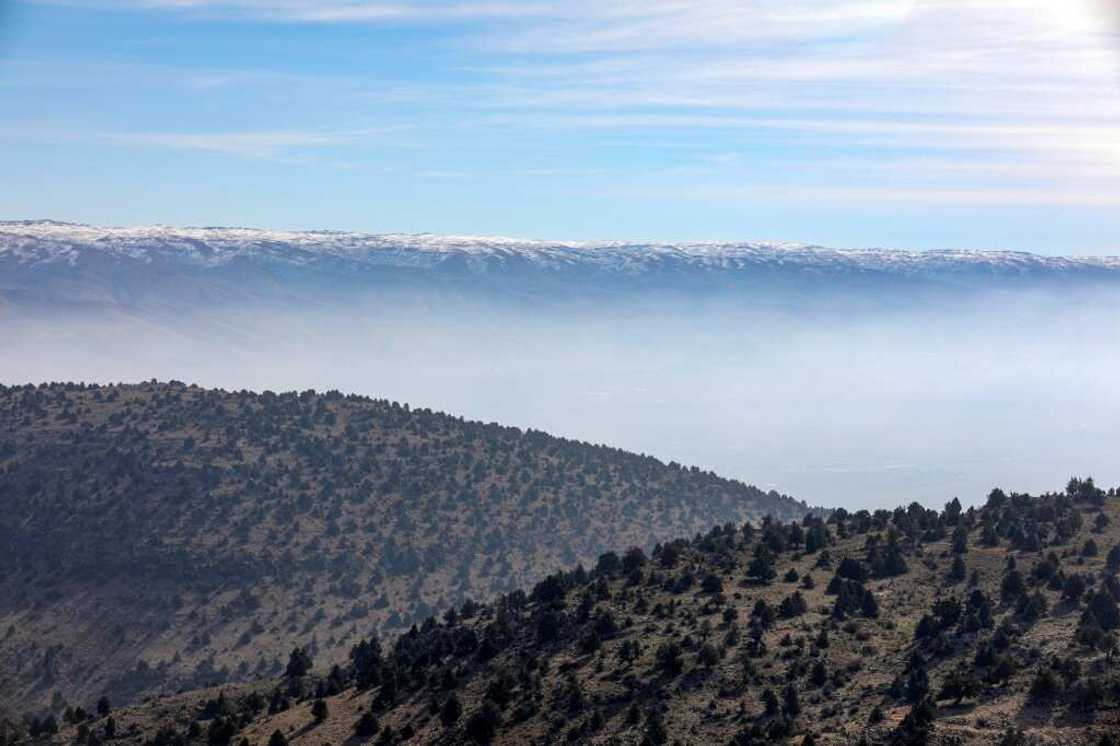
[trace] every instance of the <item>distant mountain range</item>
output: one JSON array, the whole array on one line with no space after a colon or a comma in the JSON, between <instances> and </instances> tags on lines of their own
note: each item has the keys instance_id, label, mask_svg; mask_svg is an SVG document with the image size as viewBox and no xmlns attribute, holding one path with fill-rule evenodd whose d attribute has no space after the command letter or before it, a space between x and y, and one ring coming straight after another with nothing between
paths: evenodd
<instances>
[{"instance_id":1,"label":"distant mountain range","mask_svg":"<svg viewBox=\"0 0 1120 746\"><path fill-rule=\"evenodd\" d=\"M1007 251L906 251L875 249L839 249L783 242L675 243L630 241L590 242L538 241L493 237L381 234L326 231L281 231L219 227L190 228L154 227L113 228L49 221L0 221L0 293L12 303L87 303L133 306L189 306L202 303L282 300L319 302L374 291L452 290L480 297L511 300L588 299L653 290L758 299L819 292L823 286L838 292L880 292L887 289L934 292L1120 284L1120 257L1057 257Z\"/></svg>"}]
</instances>

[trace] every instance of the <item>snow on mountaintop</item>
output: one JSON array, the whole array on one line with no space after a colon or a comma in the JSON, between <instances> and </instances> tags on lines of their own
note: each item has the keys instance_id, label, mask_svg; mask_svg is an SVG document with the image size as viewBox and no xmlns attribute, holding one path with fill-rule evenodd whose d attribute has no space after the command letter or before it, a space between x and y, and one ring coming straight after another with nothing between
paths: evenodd
<instances>
[{"instance_id":1,"label":"snow on mountaintop","mask_svg":"<svg viewBox=\"0 0 1120 746\"><path fill-rule=\"evenodd\" d=\"M334 262L371 266L433 267L456 255L466 257L471 268L519 260L544 269L579 268L627 272L647 271L663 265L709 269L738 269L759 265L915 274L968 271L1016 274L1080 271L1120 271L1120 257L1056 257L1009 251L840 249L790 242L736 242L546 241L484 236L418 234L371 234L335 231L287 231L229 227L105 227L50 221L0 221L0 257L24 266L69 263L95 256L149 263L157 261L214 268L242 259L300 265Z\"/></svg>"}]
</instances>

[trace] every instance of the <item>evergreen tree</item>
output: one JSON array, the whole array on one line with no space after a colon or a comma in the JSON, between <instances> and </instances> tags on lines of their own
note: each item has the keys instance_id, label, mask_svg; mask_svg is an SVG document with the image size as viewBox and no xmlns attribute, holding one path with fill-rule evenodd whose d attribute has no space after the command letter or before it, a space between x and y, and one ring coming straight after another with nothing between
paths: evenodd
<instances>
[{"instance_id":1,"label":"evergreen tree","mask_svg":"<svg viewBox=\"0 0 1120 746\"><path fill-rule=\"evenodd\" d=\"M945 524L951 526L958 526L962 511L962 506L959 499L954 496L953 500L946 504L943 517Z\"/></svg>"},{"instance_id":2,"label":"evergreen tree","mask_svg":"<svg viewBox=\"0 0 1120 746\"><path fill-rule=\"evenodd\" d=\"M299 678L304 676L309 673L313 665L312 659L308 652L305 648L296 646L291 652L288 663L285 670L285 676L289 678Z\"/></svg>"},{"instance_id":3,"label":"evergreen tree","mask_svg":"<svg viewBox=\"0 0 1120 746\"><path fill-rule=\"evenodd\" d=\"M1047 613L1049 605L1044 595L1039 591L1035 591L1034 593L1021 596L1017 604L1016 611L1023 620L1029 623L1036 621L1042 617Z\"/></svg>"},{"instance_id":4,"label":"evergreen tree","mask_svg":"<svg viewBox=\"0 0 1120 746\"><path fill-rule=\"evenodd\" d=\"M992 603L986 594L978 588L971 592L965 606L964 615L961 621L961 626L967 631L977 631L989 628L993 625Z\"/></svg>"},{"instance_id":5,"label":"evergreen tree","mask_svg":"<svg viewBox=\"0 0 1120 746\"><path fill-rule=\"evenodd\" d=\"M828 680L828 673L827 668L823 659L818 659L811 670L810 677L810 683L817 687L823 686Z\"/></svg>"},{"instance_id":6,"label":"evergreen tree","mask_svg":"<svg viewBox=\"0 0 1120 746\"><path fill-rule=\"evenodd\" d=\"M681 654L681 647L675 642L671 641L661 645L656 652L656 657L658 668L670 677L674 677L680 674L683 670L683 660Z\"/></svg>"},{"instance_id":7,"label":"evergreen tree","mask_svg":"<svg viewBox=\"0 0 1120 746\"><path fill-rule=\"evenodd\" d=\"M1115 544L1109 552L1106 558L1106 567L1109 573L1116 574L1120 571L1120 544Z\"/></svg>"},{"instance_id":8,"label":"evergreen tree","mask_svg":"<svg viewBox=\"0 0 1120 746\"><path fill-rule=\"evenodd\" d=\"M207 734L207 741L210 746L223 746L230 743L237 732L237 728L233 718L221 717L216 717L211 722Z\"/></svg>"},{"instance_id":9,"label":"evergreen tree","mask_svg":"<svg viewBox=\"0 0 1120 746\"><path fill-rule=\"evenodd\" d=\"M352 648L349 655L355 682L359 688L369 688L380 684L383 664L380 647L380 642L375 634L370 639L361 641ZM462 634L458 636L458 649L468 653L477 646L477 638L472 630L464 630Z\"/></svg>"},{"instance_id":10,"label":"evergreen tree","mask_svg":"<svg viewBox=\"0 0 1120 746\"><path fill-rule=\"evenodd\" d=\"M1025 587L1023 579L1018 570L1012 567L1005 575L1001 583L1001 592L1003 602L1007 604L1014 604L1025 592Z\"/></svg>"},{"instance_id":11,"label":"evergreen tree","mask_svg":"<svg viewBox=\"0 0 1120 746\"><path fill-rule=\"evenodd\" d=\"M721 578L717 575L713 573L708 573L704 578L701 584L701 588L703 592L713 594L723 593L723 584Z\"/></svg>"},{"instance_id":12,"label":"evergreen tree","mask_svg":"<svg viewBox=\"0 0 1120 746\"><path fill-rule=\"evenodd\" d=\"M952 546L953 552L957 555L961 555L966 553L968 548L968 532L964 524L956 526L952 536Z\"/></svg>"},{"instance_id":13,"label":"evergreen tree","mask_svg":"<svg viewBox=\"0 0 1120 746\"><path fill-rule=\"evenodd\" d=\"M962 667L954 670L947 676L938 695L939 699L952 698L958 706L966 698L974 697L980 691L980 683L975 674L971 670Z\"/></svg>"},{"instance_id":14,"label":"evergreen tree","mask_svg":"<svg viewBox=\"0 0 1120 746\"><path fill-rule=\"evenodd\" d=\"M775 716L780 710L780 702L776 694L768 688L763 691L761 698L765 707L765 714L768 716Z\"/></svg>"},{"instance_id":15,"label":"evergreen tree","mask_svg":"<svg viewBox=\"0 0 1120 746\"><path fill-rule=\"evenodd\" d=\"M493 739L501 722L501 714L491 702L484 702L482 706L473 713L467 720L465 726L465 732L468 738L478 744L489 744Z\"/></svg>"},{"instance_id":16,"label":"evergreen tree","mask_svg":"<svg viewBox=\"0 0 1120 746\"><path fill-rule=\"evenodd\" d=\"M660 746L668 742L668 734L665 728L660 711L656 709L650 709L647 713L646 718L645 731L643 741L643 746Z\"/></svg>"},{"instance_id":17,"label":"evergreen tree","mask_svg":"<svg viewBox=\"0 0 1120 746\"><path fill-rule=\"evenodd\" d=\"M1085 621L1090 616L1105 633L1120 628L1120 608L1111 594L1106 589L1088 594L1086 598L1086 606L1082 615L1082 625Z\"/></svg>"},{"instance_id":18,"label":"evergreen tree","mask_svg":"<svg viewBox=\"0 0 1120 746\"><path fill-rule=\"evenodd\" d=\"M377 734L380 729L380 724L377 717L370 711L366 710L359 719L355 725L355 734L358 738L363 739L371 738Z\"/></svg>"},{"instance_id":19,"label":"evergreen tree","mask_svg":"<svg viewBox=\"0 0 1120 746\"><path fill-rule=\"evenodd\" d=\"M801 712L801 706L796 686L792 681L786 685L783 694L783 709L786 715L792 719L796 718Z\"/></svg>"},{"instance_id":20,"label":"evergreen tree","mask_svg":"<svg viewBox=\"0 0 1120 746\"><path fill-rule=\"evenodd\" d=\"M747 576L756 582L764 584L768 584L776 577L775 560L774 554L766 543L761 542L756 545L752 559L747 568Z\"/></svg>"},{"instance_id":21,"label":"evergreen tree","mask_svg":"<svg viewBox=\"0 0 1120 746\"><path fill-rule=\"evenodd\" d=\"M886 543L881 552L877 554L871 559L872 573L877 577L891 577L907 573L908 567L904 558L895 533L892 531L889 535Z\"/></svg>"},{"instance_id":22,"label":"evergreen tree","mask_svg":"<svg viewBox=\"0 0 1120 746\"><path fill-rule=\"evenodd\" d=\"M752 609L751 616L752 622L758 625L761 629L765 630L769 629L774 625L775 619L775 614L773 608L767 603L765 599L759 598Z\"/></svg>"},{"instance_id":23,"label":"evergreen tree","mask_svg":"<svg viewBox=\"0 0 1120 746\"><path fill-rule=\"evenodd\" d=\"M891 743L897 746L924 746L929 743L933 733L936 710L934 704L927 698L915 704L893 733Z\"/></svg>"},{"instance_id":24,"label":"evergreen tree","mask_svg":"<svg viewBox=\"0 0 1120 746\"><path fill-rule=\"evenodd\" d=\"M991 524L986 524L982 527L980 543L984 546L989 547L994 547L999 545L999 537L993 525Z\"/></svg>"},{"instance_id":25,"label":"evergreen tree","mask_svg":"<svg viewBox=\"0 0 1120 746\"><path fill-rule=\"evenodd\" d=\"M967 568L962 557L959 554L954 556L951 568L946 578L952 583L958 583L964 580L967 574Z\"/></svg>"},{"instance_id":26,"label":"evergreen tree","mask_svg":"<svg viewBox=\"0 0 1120 746\"><path fill-rule=\"evenodd\" d=\"M787 619L802 615L808 610L807 604L800 592L795 592L784 599L780 604L778 610L778 614L783 618Z\"/></svg>"},{"instance_id":27,"label":"evergreen tree","mask_svg":"<svg viewBox=\"0 0 1120 746\"><path fill-rule=\"evenodd\" d=\"M924 665L918 665L911 672L907 678L905 684L904 693L906 700L912 704L916 704L922 701L929 693L929 680L927 672Z\"/></svg>"},{"instance_id":28,"label":"evergreen tree","mask_svg":"<svg viewBox=\"0 0 1120 746\"><path fill-rule=\"evenodd\" d=\"M837 577L862 583L869 579L869 577L866 567L859 560L852 558L844 558L837 567L836 576Z\"/></svg>"}]
</instances>

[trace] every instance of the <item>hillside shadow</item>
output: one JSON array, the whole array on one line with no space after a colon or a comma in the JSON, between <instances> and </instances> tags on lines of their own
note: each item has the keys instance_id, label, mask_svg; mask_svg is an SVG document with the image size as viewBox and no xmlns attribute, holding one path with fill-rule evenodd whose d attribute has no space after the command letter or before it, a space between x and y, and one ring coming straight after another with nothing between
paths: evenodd
<instances>
[{"instance_id":1,"label":"hillside shadow","mask_svg":"<svg viewBox=\"0 0 1120 746\"><path fill-rule=\"evenodd\" d=\"M1021 726L1041 727L1049 725L1054 722L1053 705L1047 704L1039 704L1025 703L1015 714L1013 721Z\"/></svg>"},{"instance_id":2,"label":"hillside shadow","mask_svg":"<svg viewBox=\"0 0 1120 746\"><path fill-rule=\"evenodd\" d=\"M938 717L947 716L951 717L956 716L965 716L975 711L978 706L979 702L967 702L955 703L951 701L946 701L946 703L937 702Z\"/></svg>"}]
</instances>

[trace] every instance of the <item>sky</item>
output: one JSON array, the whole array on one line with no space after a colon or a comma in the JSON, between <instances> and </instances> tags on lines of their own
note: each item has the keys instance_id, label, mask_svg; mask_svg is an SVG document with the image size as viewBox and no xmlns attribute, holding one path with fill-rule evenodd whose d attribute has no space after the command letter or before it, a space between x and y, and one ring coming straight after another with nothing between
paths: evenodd
<instances>
[{"instance_id":1,"label":"sky","mask_svg":"<svg viewBox=\"0 0 1120 746\"><path fill-rule=\"evenodd\" d=\"M1060 254L1120 254L1120 0L397 0L0 0L0 218L49 218L115 225L156 223L482 234L561 239L784 239L840 246L1013 249Z\"/></svg>"}]
</instances>

